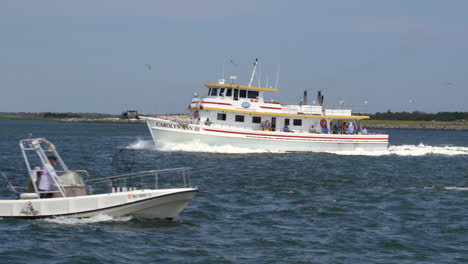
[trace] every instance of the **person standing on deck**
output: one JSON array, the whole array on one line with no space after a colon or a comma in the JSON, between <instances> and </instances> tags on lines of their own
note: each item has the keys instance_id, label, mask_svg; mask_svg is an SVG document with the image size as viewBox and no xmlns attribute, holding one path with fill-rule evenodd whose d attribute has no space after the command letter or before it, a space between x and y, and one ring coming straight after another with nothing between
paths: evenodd
<instances>
[{"instance_id":1,"label":"person standing on deck","mask_svg":"<svg viewBox=\"0 0 468 264\"><path fill-rule=\"evenodd\" d=\"M53 166L56 164L57 160L58 159L54 156L49 156L48 159L50 163L51 164L44 164L41 169L42 172L40 176L40 180L39 184L38 189L41 192L45 192L47 193L42 193L40 194L40 198L52 198L54 194L50 191L53 191L53 186L54 182L53 177L57 178L58 177Z\"/></svg>"}]
</instances>

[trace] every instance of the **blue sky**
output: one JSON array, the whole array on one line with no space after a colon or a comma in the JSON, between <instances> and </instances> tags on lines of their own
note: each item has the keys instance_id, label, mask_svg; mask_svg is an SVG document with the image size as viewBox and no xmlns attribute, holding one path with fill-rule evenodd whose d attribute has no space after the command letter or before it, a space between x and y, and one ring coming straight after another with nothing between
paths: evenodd
<instances>
[{"instance_id":1,"label":"blue sky","mask_svg":"<svg viewBox=\"0 0 468 264\"><path fill-rule=\"evenodd\" d=\"M368 112L385 111L468 111L468 1L447 0L340 0L277 1L273 0L246 1L200 0L196 1L50 0L0 0L0 112L10 111L39 112L94 112L119 113L127 109L136 109L144 113L181 113L194 92L205 94L204 83L212 82L221 77L224 60L226 77L231 74L239 75L240 84L246 84L250 76L253 59L260 58L261 84L274 83L277 65L280 64L279 91L266 96L290 104L297 104L303 90L324 91L326 104L337 105L341 100L360 109L366 100ZM153 67L149 71L144 64L149 64ZM237 66L228 62L232 59Z\"/></svg>"}]
</instances>

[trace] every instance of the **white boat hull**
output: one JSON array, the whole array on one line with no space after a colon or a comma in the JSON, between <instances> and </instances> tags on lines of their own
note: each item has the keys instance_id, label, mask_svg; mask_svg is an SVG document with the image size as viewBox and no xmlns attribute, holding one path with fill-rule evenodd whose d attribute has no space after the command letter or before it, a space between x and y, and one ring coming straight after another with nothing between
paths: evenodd
<instances>
[{"instance_id":1,"label":"white boat hull","mask_svg":"<svg viewBox=\"0 0 468 264\"><path fill-rule=\"evenodd\" d=\"M198 190L193 188L180 188L178 189L144 190L137 190L133 191L73 197L41 199L22 200L4 200L0 201L0 217L5 218L16 218L35 219L40 218L63 217L84 218L99 215L107 215L115 217L126 216L133 216L137 218L152 219L171 219L177 217L181 212L193 198Z\"/></svg>"},{"instance_id":2,"label":"white boat hull","mask_svg":"<svg viewBox=\"0 0 468 264\"><path fill-rule=\"evenodd\" d=\"M176 123L159 119L146 120L152 136L156 143L181 143L200 142L212 146L220 146L229 145L237 147L275 151L285 151L324 152L363 150L370 151L383 151L387 149L388 145L388 135L355 135L298 133L255 131L243 129L237 129L209 126L190 125L187 127L182 127Z\"/></svg>"}]
</instances>

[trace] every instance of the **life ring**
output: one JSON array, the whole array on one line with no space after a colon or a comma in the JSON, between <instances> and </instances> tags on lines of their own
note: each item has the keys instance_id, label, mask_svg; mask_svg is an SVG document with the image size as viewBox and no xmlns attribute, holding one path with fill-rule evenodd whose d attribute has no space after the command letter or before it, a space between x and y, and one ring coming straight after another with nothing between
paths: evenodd
<instances>
[{"instance_id":1,"label":"life ring","mask_svg":"<svg viewBox=\"0 0 468 264\"><path fill-rule=\"evenodd\" d=\"M324 119L323 118L320 122L320 126L323 128L327 127L327 121Z\"/></svg>"},{"instance_id":2,"label":"life ring","mask_svg":"<svg viewBox=\"0 0 468 264\"><path fill-rule=\"evenodd\" d=\"M199 110L195 110L193 114L194 119L195 118L198 118L199 114Z\"/></svg>"}]
</instances>

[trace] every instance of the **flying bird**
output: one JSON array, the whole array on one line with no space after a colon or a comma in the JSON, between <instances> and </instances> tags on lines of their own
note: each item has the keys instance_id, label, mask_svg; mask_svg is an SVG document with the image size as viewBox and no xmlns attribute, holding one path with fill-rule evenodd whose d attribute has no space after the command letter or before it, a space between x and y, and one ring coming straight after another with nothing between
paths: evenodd
<instances>
[{"instance_id":1,"label":"flying bird","mask_svg":"<svg viewBox=\"0 0 468 264\"><path fill-rule=\"evenodd\" d=\"M144 65L146 66L148 70L151 70L152 69L151 65L147 64Z\"/></svg>"},{"instance_id":2,"label":"flying bird","mask_svg":"<svg viewBox=\"0 0 468 264\"><path fill-rule=\"evenodd\" d=\"M236 67L239 66L233 61L235 60L230 59L230 63Z\"/></svg>"}]
</instances>

